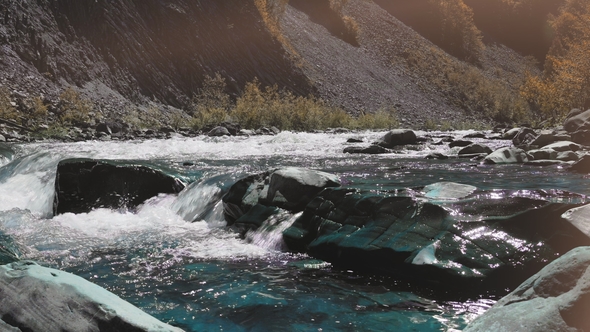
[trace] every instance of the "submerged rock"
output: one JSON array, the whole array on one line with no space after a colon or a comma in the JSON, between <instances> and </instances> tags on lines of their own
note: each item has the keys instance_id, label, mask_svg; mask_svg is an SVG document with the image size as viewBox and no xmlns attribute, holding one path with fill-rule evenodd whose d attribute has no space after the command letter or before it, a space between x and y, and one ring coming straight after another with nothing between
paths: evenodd
<instances>
[{"instance_id":1,"label":"submerged rock","mask_svg":"<svg viewBox=\"0 0 590 332\"><path fill-rule=\"evenodd\" d=\"M341 267L384 273L428 284L433 289L476 293L483 290L502 290L509 286L515 286L537 271L557 254L565 252L576 246L590 244L590 239L562 218L560 214L577 205L571 204L552 203L547 200L536 198L544 193L532 193L530 197L515 197L513 193L495 191L491 193L475 192L474 187L456 184L432 185L423 198L393 196L350 189L327 188L311 201L303 213L292 226L284 231L283 237L290 250L305 252L316 258L325 260Z\"/></svg>"},{"instance_id":2,"label":"submerged rock","mask_svg":"<svg viewBox=\"0 0 590 332\"><path fill-rule=\"evenodd\" d=\"M424 158L427 159L435 159L442 160L449 159L449 157L441 153L437 152L434 152L429 154Z\"/></svg>"},{"instance_id":3,"label":"submerged rock","mask_svg":"<svg viewBox=\"0 0 590 332\"><path fill-rule=\"evenodd\" d=\"M244 215L253 207L259 204L270 207L278 207L293 212L302 211L309 202L321 191L326 188L340 186L339 179L334 175L324 172L294 167L287 167L247 177L240 180L230 188L229 192L223 197L224 214L229 226Z\"/></svg>"},{"instance_id":4,"label":"submerged rock","mask_svg":"<svg viewBox=\"0 0 590 332\"><path fill-rule=\"evenodd\" d=\"M62 161L58 164L55 184L54 215L70 212L75 213L84 213L96 208L134 208L146 200L161 193L178 193L184 188L184 184L177 178L151 167L129 163L111 161L84 159L71 159Z\"/></svg>"},{"instance_id":5,"label":"submerged rock","mask_svg":"<svg viewBox=\"0 0 590 332\"><path fill-rule=\"evenodd\" d=\"M29 261L24 261L0 266L0 292L2 299L0 303L0 328L10 327L17 331L49 332L54 331L135 331L183 331L158 320L106 290L84 279L69 273L41 266Z\"/></svg>"},{"instance_id":6,"label":"submerged rock","mask_svg":"<svg viewBox=\"0 0 590 332\"><path fill-rule=\"evenodd\" d=\"M431 184L424 187L422 191L425 193L425 197L432 199L457 199L466 197L474 193L477 189L477 187L469 185L451 182L440 182Z\"/></svg>"},{"instance_id":7,"label":"submerged rock","mask_svg":"<svg viewBox=\"0 0 590 332\"><path fill-rule=\"evenodd\" d=\"M527 153L523 150L515 147L505 147L497 150L490 154L484 159L484 163L491 164L502 164L523 163L529 160Z\"/></svg>"},{"instance_id":8,"label":"submerged rock","mask_svg":"<svg viewBox=\"0 0 590 332\"><path fill-rule=\"evenodd\" d=\"M464 140L456 140L451 142L450 141L449 146L450 148L457 147L465 147L470 145L474 143L472 141Z\"/></svg>"},{"instance_id":9,"label":"submerged rock","mask_svg":"<svg viewBox=\"0 0 590 332\"><path fill-rule=\"evenodd\" d=\"M524 282L519 287L496 303L492 308L472 322L464 331L469 332L492 332L501 331L524 332L567 331L590 331L590 319L588 319L588 310L590 306L590 247L580 247L572 250L550 264Z\"/></svg>"}]
</instances>

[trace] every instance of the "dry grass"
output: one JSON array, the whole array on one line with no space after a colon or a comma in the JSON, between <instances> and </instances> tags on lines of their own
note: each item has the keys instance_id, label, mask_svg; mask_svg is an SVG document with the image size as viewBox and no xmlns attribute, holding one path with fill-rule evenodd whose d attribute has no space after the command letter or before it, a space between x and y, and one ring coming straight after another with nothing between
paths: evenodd
<instances>
[{"instance_id":1,"label":"dry grass","mask_svg":"<svg viewBox=\"0 0 590 332\"><path fill-rule=\"evenodd\" d=\"M487 76L477 67L464 63L452 60L436 47L429 50L420 52L410 49L404 51L404 57L409 67L419 73L457 105L473 115L488 118L498 122L513 123L529 122L531 116L531 112L526 102L518 92L509 87L507 83L497 78Z\"/></svg>"},{"instance_id":2,"label":"dry grass","mask_svg":"<svg viewBox=\"0 0 590 332\"><path fill-rule=\"evenodd\" d=\"M71 87L69 87L61 93L59 97L59 102L57 114L60 122L63 124L70 124L74 125L86 123L90 120L90 114L93 108L92 103L88 100L81 97L80 93Z\"/></svg>"},{"instance_id":3,"label":"dry grass","mask_svg":"<svg viewBox=\"0 0 590 332\"><path fill-rule=\"evenodd\" d=\"M6 87L0 87L0 118L6 120L18 122L19 118L19 113L14 105L11 103L10 92Z\"/></svg>"}]
</instances>

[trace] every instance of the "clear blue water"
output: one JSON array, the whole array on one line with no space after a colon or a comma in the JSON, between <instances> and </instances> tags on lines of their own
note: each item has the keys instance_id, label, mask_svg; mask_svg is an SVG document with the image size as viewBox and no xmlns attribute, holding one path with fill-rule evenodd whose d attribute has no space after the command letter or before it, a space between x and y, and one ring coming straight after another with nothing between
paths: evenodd
<instances>
[{"instance_id":1,"label":"clear blue water","mask_svg":"<svg viewBox=\"0 0 590 332\"><path fill-rule=\"evenodd\" d=\"M426 145L417 150L403 150L395 154L375 156L342 154L346 139L353 135L299 134L285 132L273 137L229 138L216 139L202 138L136 142L39 143L14 146L15 154L0 160L0 232L10 237L21 250L23 259L34 259L45 265L75 273L109 290L158 318L189 331L458 331L498 300L485 294L471 299L442 300L427 289L418 289L391 277L366 275L358 271L339 270L327 263L302 255L281 251L280 231L261 230L242 239L225 229L219 198L232 183L243 176L282 166L299 166L327 171L338 175L345 186L378 191L418 187L441 181L451 181L474 185L480 189L545 190L564 190L590 195L590 179L586 176L572 174L558 167L532 167L520 165L486 166L473 161L455 158L443 161L424 160L424 156L433 151L452 155L457 151L443 147ZM86 214L50 216L57 161L72 157L136 160L165 167L194 183L178 196L164 195L151 199L135 212L99 209ZM376 139L384 133L363 133L367 143ZM500 147L510 142L490 141L491 147ZM460 138L465 133L452 133ZM203 219L193 223L186 220Z\"/></svg>"}]
</instances>

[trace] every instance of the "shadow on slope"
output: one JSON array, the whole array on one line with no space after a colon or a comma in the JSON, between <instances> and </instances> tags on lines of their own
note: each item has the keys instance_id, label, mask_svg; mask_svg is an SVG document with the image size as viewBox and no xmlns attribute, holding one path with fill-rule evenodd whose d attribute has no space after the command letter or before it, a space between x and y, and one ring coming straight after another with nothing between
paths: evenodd
<instances>
[{"instance_id":1,"label":"shadow on slope","mask_svg":"<svg viewBox=\"0 0 590 332\"><path fill-rule=\"evenodd\" d=\"M330 5L330 0L290 0L289 4L298 10L307 14L312 22L322 25L334 36L356 47L360 46L356 38L355 33L348 28L339 13L336 12Z\"/></svg>"}]
</instances>

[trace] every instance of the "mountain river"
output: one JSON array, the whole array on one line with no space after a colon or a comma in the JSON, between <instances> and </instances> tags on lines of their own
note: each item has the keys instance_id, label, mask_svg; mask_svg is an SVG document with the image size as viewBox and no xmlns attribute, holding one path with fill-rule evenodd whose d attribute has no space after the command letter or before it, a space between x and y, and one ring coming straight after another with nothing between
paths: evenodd
<instances>
[{"instance_id":1,"label":"mountain river","mask_svg":"<svg viewBox=\"0 0 590 332\"><path fill-rule=\"evenodd\" d=\"M288 253L284 249L280 232L298 216L283 216L280 227L262 228L241 238L226 228L220 198L235 181L248 175L283 166L298 166L336 174L344 186L378 191L418 187L441 181L453 181L472 185L481 189L550 190L565 190L585 195L590 195L590 178L568 172L556 166L538 167L519 165L491 166L467 159L427 160L425 156L433 151L455 156L458 148L428 144L407 147L391 154L377 155L352 155L343 153L348 137L361 137L367 144L383 136L383 131L352 134L316 134L283 132L275 136L209 138L204 136L193 138L175 137L165 140L114 142L44 143L14 144L0 155L0 234L12 238L25 259L34 260L43 265L74 273L105 288L159 319L188 331L459 331L499 299L483 293L480 297L441 301L427 289L418 289L393 278L340 269L305 255ZM190 184L178 195L161 195L150 199L134 211L97 209L87 213L52 216L56 167L60 160L77 157L137 161L168 169ZM430 135L462 137L470 131L460 132L417 132L418 136ZM475 139L494 148L509 145L510 141L490 141Z\"/></svg>"}]
</instances>

